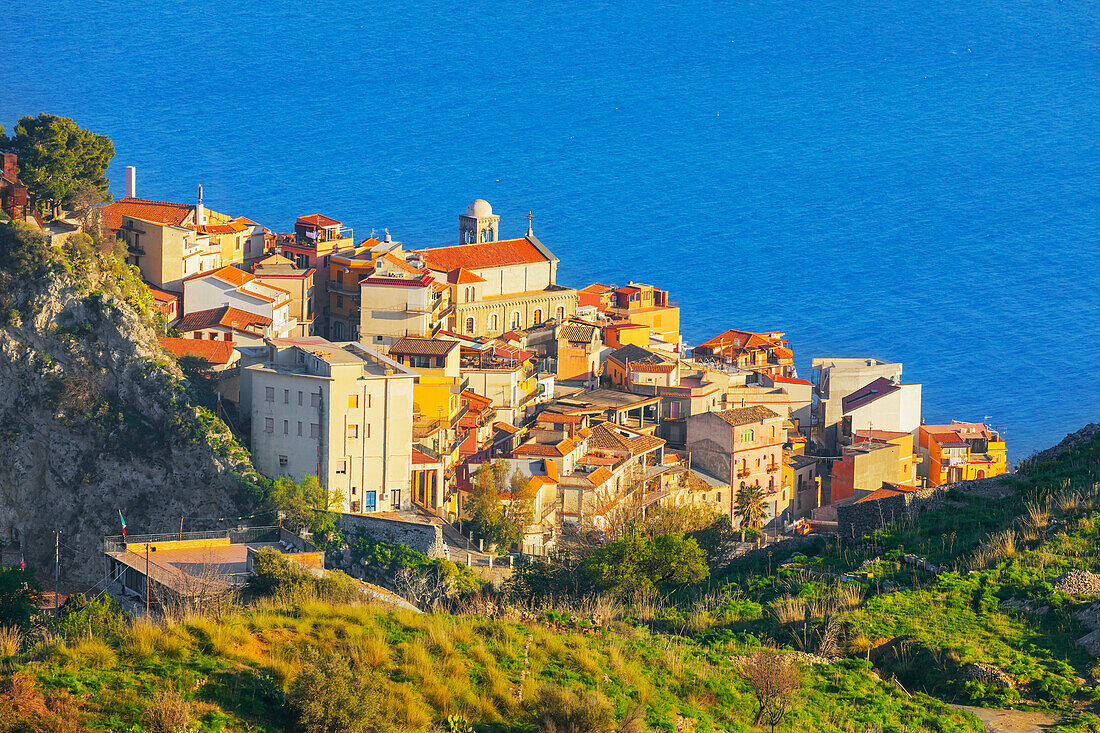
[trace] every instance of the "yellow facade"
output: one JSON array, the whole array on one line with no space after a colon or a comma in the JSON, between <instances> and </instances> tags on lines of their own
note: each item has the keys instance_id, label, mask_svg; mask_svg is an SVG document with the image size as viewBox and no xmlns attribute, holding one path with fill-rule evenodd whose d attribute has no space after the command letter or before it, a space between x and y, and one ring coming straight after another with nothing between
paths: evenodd
<instances>
[{"instance_id":1,"label":"yellow facade","mask_svg":"<svg viewBox=\"0 0 1100 733\"><path fill-rule=\"evenodd\" d=\"M929 486L938 486L966 480L973 480L1001 475L1007 472L1006 444L997 433L979 424L959 424L940 426L922 425L920 429L920 446L928 456L927 477Z\"/></svg>"}]
</instances>

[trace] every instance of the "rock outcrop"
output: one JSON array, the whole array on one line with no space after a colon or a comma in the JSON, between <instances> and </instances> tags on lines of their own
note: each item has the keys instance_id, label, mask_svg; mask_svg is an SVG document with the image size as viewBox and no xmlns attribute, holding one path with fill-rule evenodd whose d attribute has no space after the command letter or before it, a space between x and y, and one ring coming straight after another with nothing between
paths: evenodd
<instances>
[{"instance_id":1,"label":"rock outcrop","mask_svg":"<svg viewBox=\"0 0 1100 733\"><path fill-rule=\"evenodd\" d=\"M54 576L54 530L60 530L62 579L71 590L103 578L102 536L120 534L118 511L123 510L130 534L177 531L184 516L186 530L227 525L213 520L236 517L248 511L256 475L245 454L222 424L190 403L177 366L161 351L149 319L112 291L109 270L100 276L68 274L59 262L46 276L22 278L0 270L0 495L0 537L7 551L16 546L42 580Z\"/></svg>"},{"instance_id":2,"label":"rock outcrop","mask_svg":"<svg viewBox=\"0 0 1100 733\"><path fill-rule=\"evenodd\" d=\"M1055 580L1053 586L1055 590L1072 595L1076 594L1083 595L1100 595L1100 575L1078 569L1074 569L1067 572Z\"/></svg>"}]
</instances>

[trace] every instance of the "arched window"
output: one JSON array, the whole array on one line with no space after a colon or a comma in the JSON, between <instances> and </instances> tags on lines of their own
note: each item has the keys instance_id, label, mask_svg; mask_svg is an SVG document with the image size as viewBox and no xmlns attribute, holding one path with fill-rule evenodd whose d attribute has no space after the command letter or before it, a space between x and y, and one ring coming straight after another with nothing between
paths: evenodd
<instances>
[{"instance_id":1,"label":"arched window","mask_svg":"<svg viewBox=\"0 0 1100 733\"><path fill-rule=\"evenodd\" d=\"M743 432L742 440L745 442L752 442L754 438L754 433L752 429L748 429Z\"/></svg>"},{"instance_id":2,"label":"arched window","mask_svg":"<svg viewBox=\"0 0 1100 733\"><path fill-rule=\"evenodd\" d=\"M978 479L982 479L986 477L986 473L985 473L984 469L979 469L976 474L976 478Z\"/></svg>"},{"instance_id":3,"label":"arched window","mask_svg":"<svg viewBox=\"0 0 1100 733\"><path fill-rule=\"evenodd\" d=\"M511 329L517 329L521 328L521 315L519 311L513 311L511 321Z\"/></svg>"},{"instance_id":4,"label":"arched window","mask_svg":"<svg viewBox=\"0 0 1100 733\"><path fill-rule=\"evenodd\" d=\"M562 306L558 306L555 311L555 318L558 320L564 320L565 316L565 308Z\"/></svg>"},{"instance_id":5,"label":"arched window","mask_svg":"<svg viewBox=\"0 0 1100 733\"><path fill-rule=\"evenodd\" d=\"M535 309L533 316L533 324L538 325L542 323L542 309Z\"/></svg>"},{"instance_id":6,"label":"arched window","mask_svg":"<svg viewBox=\"0 0 1100 733\"><path fill-rule=\"evenodd\" d=\"M488 329L490 332L494 332L498 330L499 321L498 319L498 315L494 313L489 315L488 322Z\"/></svg>"},{"instance_id":7,"label":"arched window","mask_svg":"<svg viewBox=\"0 0 1100 733\"><path fill-rule=\"evenodd\" d=\"M466 328L466 333L471 335L474 331L474 324L475 322L473 317L467 317L465 322Z\"/></svg>"}]
</instances>

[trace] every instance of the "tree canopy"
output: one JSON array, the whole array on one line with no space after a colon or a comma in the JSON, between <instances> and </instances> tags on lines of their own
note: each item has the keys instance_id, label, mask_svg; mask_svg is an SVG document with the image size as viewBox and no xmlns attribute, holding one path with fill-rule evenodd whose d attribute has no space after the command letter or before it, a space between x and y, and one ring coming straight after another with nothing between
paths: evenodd
<instances>
[{"instance_id":1,"label":"tree canopy","mask_svg":"<svg viewBox=\"0 0 1100 733\"><path fill-rule=\"evenodd\" d=\"M506 547L521 543L527 526L531 523L533 514L532 493L530 489L530 479L516 470L509 478L507 465L500 460L481 466L474 475L467 509L471 523L478 534L499 546Z\"/></svg>"},{"instance_id":2,"label":"tree canopy","mask_svg":"<svg viewBox=\"0 0 1100 733\"><path fill-rule=\"evenodd\" d=\"M740 487L737 493L735 503L735 514L741 521L742 528L760 529L766 515L766 510L762 488L754 485Z\"/></svg>"},{"instance_id":3,"label":"tree canopy","mask_svg":"<svg viewBox=\"0 0 1100 733\"><path fill-rule=\"evenodd\" d=\"M37 610L38 605L43 601L43 595L31 569L21 570L17 568L0 568L0 626L25 626Z\"/></svg>"},{"instance_id":4,"label":"tree canopy","mask_svg":"<svg viewBox=\"0 0 1100 733\"><path fill-rule=\"evenodd\" d=\"M72 119L44 113L34 117L24 117L17 124L13 136L6 139L6 148L18 154L19 176L28 189L31 198L40 208L53 207L65 202L83 185L91 186L107 198L109 180L104 175L114 153L114 146L109 138L80 127Z\"/></svg>"},{"instance_id":5,"label":"tree canopy","mask_svg":"<svg viewBox=\"0 0 1100 733\"><path fill-rule=\"evenodd\" d=\"M652 537L636 534L626 535L599 548L582 564L582 569L597 588L622 596L630 596L679 587L704 580L709 576L706 554L693 539L686 538L680 533L671 533Z\"/></svg>"}]
</instances>

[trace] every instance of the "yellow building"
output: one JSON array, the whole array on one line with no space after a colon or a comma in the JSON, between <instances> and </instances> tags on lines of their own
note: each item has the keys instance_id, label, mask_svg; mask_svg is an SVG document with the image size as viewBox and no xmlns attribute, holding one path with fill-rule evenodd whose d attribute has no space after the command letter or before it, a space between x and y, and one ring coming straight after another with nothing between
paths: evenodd
<instances>
[{"instance_id":1,"label":"yellow building","mask_svg":"<svg viewBox=\"0 0 1100 733\"><path fill-rule=\"evenodd\" d=\"M414 451L411 482L413 502L430 512L442 516L449 512L457 514L457 503L449 490L454 484L454 469L460 458L459 448L466 431L458 424L467 410L461 395L466 385L461 375L459 363L460 347L455 341L428 338L406 337L398 340L390 348L388 356L393 360L417 373L413 399L413 436Z\"/></svg>"},{"instance_id":2,"label":"yellow building","mask_svg":"<svg viewBox=\"0 0 1100 733\"><path fill-rule=\"evenodd\" d=\"M998 433L982 423L964 423L954 422L947 425L921 425L919 431L919 443L922 459L921 470L929 486L939 486L961 481L993 477L1007 472L1006 445Z\"/></svg>"}]
</instances>

